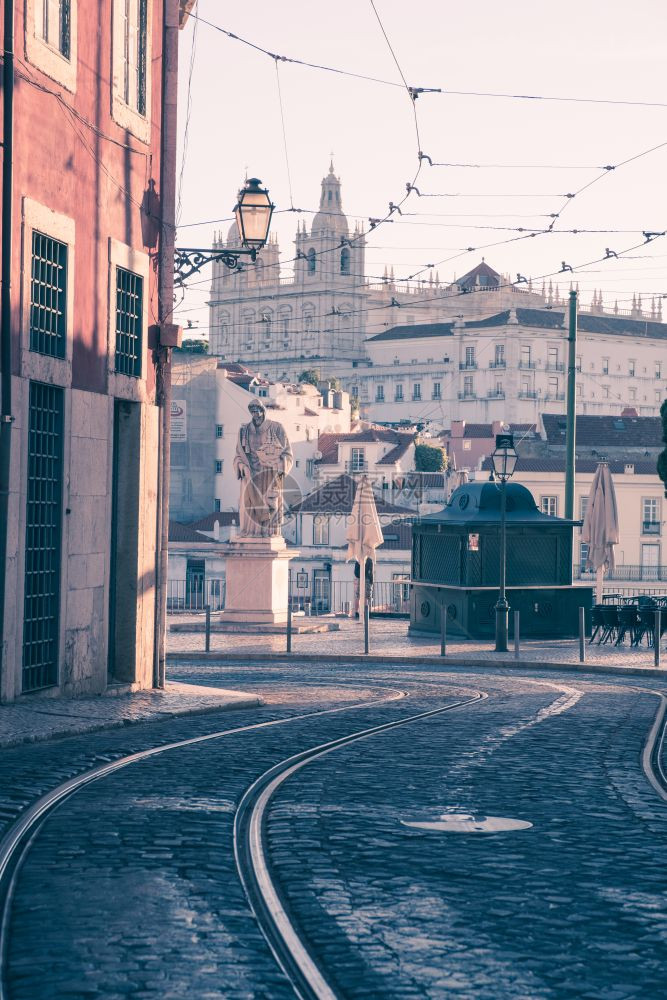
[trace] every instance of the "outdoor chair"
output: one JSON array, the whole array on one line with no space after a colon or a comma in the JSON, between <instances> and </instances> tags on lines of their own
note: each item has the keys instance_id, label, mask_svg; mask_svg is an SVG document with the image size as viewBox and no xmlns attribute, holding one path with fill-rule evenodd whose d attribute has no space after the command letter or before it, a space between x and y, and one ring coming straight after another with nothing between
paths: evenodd
<instances>
[{"instance_id":1,"label":"outdoor chair","mask_svg":"<svg viewBox=\"0 0 667 1000\"><path fill-rule=\"evenodd\" d=\"M615 641L618 632L619 624L619 610L618 606L605 605L601 608L603 627L602 635L598 641L598 645L605 644L610 641Z\"/></svg>"},{"instance_id":2,"label":"outdoor chair","mask_svg":"<svg viewBox=\"0 0 667 1000\"><path fill-rule=\"evenodd\" d=\"M661 636L667 632L667 609L652 608L644 607L639 610L639 617L640 621L638 629L639 634L636 645L638 645L645 635L649 646L653 645L654 634L655 630L655 610L662 610L661 618L660 631Z\"/></svg>"},{"instance_id":3,"label":"outdoor chair","mask_svg":"<svg viewBox=\"0 0 667 1000\"><path fill-rule=\"evenodd\" d=\"M631 646L636 644L640 625L640 619L637 607L632 605L625 605L618 608L618 633L616 641L616 645L620 645L628 632L630 635Z\"/></svg>"},{"instance_id":4,"label":"outdoor chair","mask_svg":"<svg viewBox=\"0 0 667 1000\"><path fill-rule=\"evenodd\" d=\"M591 616L591 622L592 632L589 644L593 643L598 633L603 627L604 624L602 614L602 605L596 605L592 607Z\"/></svg>"}]
</instances>

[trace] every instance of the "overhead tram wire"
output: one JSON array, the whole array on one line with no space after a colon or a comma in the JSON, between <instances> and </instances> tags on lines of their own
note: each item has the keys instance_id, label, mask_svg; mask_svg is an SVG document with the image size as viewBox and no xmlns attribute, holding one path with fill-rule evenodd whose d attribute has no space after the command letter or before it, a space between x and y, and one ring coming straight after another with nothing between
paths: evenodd
<instances>
[{"instance_id":1,"label":"overhead tram wire","mask_svg":"<svg viewBox=\"0 0 667 1000\"><path fill-rule=\"evenodd\" d=\"M547 272L531 278L533 283L556 277L565 274L576 274L580 270L596 263L601 263L611 258L605 256L572 267L568 266L565 272L562 267L559 271ZM465 296L479 294L479 289L474 288L469 290L462 290L458 292L447 292L421 298L419 303L422 307L430 303L450 301ZM394 308L403 309L405 305L390 303L364 307L350 310L346 310L346 316L367 315ZM618 252L618 259L646 244L642 243L625 249ZM499 290L505 288L517 288L517 281L512 282L501 282L495 289ZM651 242L656 239L663 238L667 235L667 231L652 235ZM410 308L415 308L416 304Z\"/></svg>"},{"instance_id":2,"label":"overhead tram wire","mask_svg":"<svg viewBox=\"0 0 667 1000\"><path fill-rule=\"evenodd\" d=\"M495 99L507 99L523 101L534 101L639 107L667 108L667 102L572 96L469 91L442 87L424 87L410 86L410 90L416 97L424 93L431 93L445 97L456 96ZM246 46L272 59L286 63L394 88L404 86L401 83L297 58L275 53L227 29L191 12L190 16L230 39Z\"/></svg>"},{"instance_id":3,"label":"overhead tram wire","mask_svg":"<svg viewBox=\"0 0 667 1000\"><path fill-rule=\"evenodd\" d=\"M182 196L184 176L187 157L189 134L192 106L192 83L197 43L198 25L199 20L195 19L193 25L192 39L188 72L186 104L185 121L183 135L181 163L178 183L176 211L175 216L177 229L182 209ZM196 0L195 7L198 7L198 0Z\"/></svg>"}]
</instances>

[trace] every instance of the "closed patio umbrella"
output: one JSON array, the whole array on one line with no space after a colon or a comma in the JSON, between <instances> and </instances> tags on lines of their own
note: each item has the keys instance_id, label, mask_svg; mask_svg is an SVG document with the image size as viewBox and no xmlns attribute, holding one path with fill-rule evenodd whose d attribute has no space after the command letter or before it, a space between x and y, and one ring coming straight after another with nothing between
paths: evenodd
<instances>
[{"instance_id":1,"label":"closed patio umbrella","mask_svg":"<svg viewBox=\"0 0 667 1000\"><path fill-rule=\"evenodd\" d=\"M614 545L619 543L619 527L617 506L614 487L608 464L600 463L595 473L589 496L581 534L581 542L588 545L587 567L596 571L596 603L602 603L602 583L605 569L610 570L614 569Z\"/></svg>"},{"instance_id":2,"label":"closed patio umbrella","mask_svg":"<svg viewBox=\"0 0 667 1000\"><path fill-rule=\"evenodd\" d=\"M372 488L366 476L364 476L356 489L346 537L348 544L347 561L356 560L360 566L359 589L359 610L363 611L366 587L365 560L369 558L375 563L375 550L384 540Z\"/></svg>"}]
</instances>

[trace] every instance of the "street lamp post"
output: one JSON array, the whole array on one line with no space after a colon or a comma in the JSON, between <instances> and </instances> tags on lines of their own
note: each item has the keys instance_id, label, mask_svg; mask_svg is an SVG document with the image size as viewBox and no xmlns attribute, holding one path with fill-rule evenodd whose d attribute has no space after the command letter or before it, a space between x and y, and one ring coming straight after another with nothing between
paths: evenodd
<instances>
[{"instance_id":1,"label":"street lamp post","mask_svg":"<svg viewBox=\"0 0 667 1000\"><path fill-rule=\"evenodd\" d=\"M518 457L514 447L513 435L508 433L496 434L496 446L492 456L493 469L495 477L500 483L500 556L499 579L499 598L496 605L495 650L499 652L508 652L508 620L509 606L506 596L506 483L514 473Z\"/></svg>"},{"instance_id":2,"label":"street lamp post","mask_svg":"<svg viewBox=\"0 0 667 1000\"><path fill-rule=\"evenodd\" d=\"M241 246L233 249L214 250L209 248L194 248L176 247L174 251L175 282L181 286L187 278L200 271L205 264L220 261L231 269L237 268L241 257L248 256L254 263L258 252L267 242L271 220L274 209L267 190L261 187L261 180L251 177L239 193L234 212Z\"/></svg>"}]
</instances>

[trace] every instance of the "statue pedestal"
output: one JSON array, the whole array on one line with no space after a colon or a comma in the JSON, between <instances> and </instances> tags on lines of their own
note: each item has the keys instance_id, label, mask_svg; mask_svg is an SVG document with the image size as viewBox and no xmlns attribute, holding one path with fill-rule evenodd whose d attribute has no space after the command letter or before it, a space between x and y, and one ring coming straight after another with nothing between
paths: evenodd
<instances>
[{"instance_id":1,"label":"statue pedestal","mask_svg":"<svg viewBox=\"0 0 667 1000\"><path fill-rule=\"evenodd\" d=\"M280 536L261 538L239 536L225 546L226 571L225 609L221 614L221 620L225 622L284 624L287 620L289 561L299 553L293 549L288 550L284 538Z\"/></svg>"}]
</instances>

